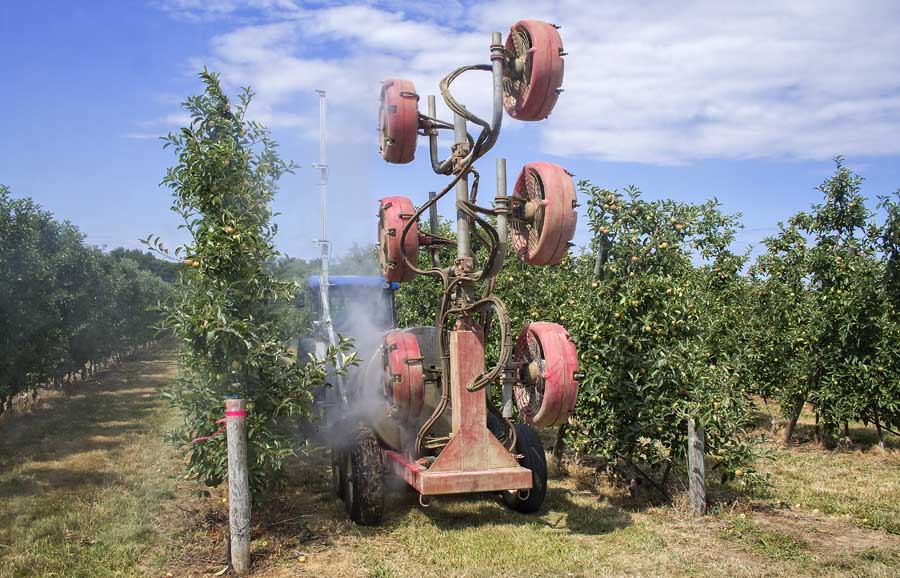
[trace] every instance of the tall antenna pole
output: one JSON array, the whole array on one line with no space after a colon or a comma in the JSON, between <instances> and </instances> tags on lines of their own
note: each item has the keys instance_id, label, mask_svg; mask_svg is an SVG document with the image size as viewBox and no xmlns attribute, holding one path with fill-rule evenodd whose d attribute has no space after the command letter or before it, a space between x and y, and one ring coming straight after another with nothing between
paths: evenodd
<instances>
[{"instance_id":1,"label":"tall antenna pole","mask_svg":"<svg viewBox=\"0 0 900 578\"><path fill-rule=\"evenodd\" d=\"M319 96L320 120L320 140L319 163L312 166L320 171L320 192L322 228L321 237L318 243L321 249L321 272L319 281L320 295L322 307L322 321L326 331L329 344L333 347L338 346L330 312L329 287L329 264L331 249L330 241L328 240L327 217L327 192L328 170L326 159L326 94L324 90L316 90ZM347 399L342 376L336 375L337 388L342 404L347 406ZM338 354L335 369L340 369L343 364L343 358Z\"/></svg>"},{"instance_id":2,"label":"tall antenna pole","mask_svg":"<svg viewBox=\"0 0 900 578\"><path fill-rule=\"evenodd\" d=\"M313 166L320 170L320 182L321 214L322 224L321 243L323 251L323 261L326 260L326 255L330 252L328 245L327 216L327 191L328 169L326 158L326 92L323 90L316 90L319 96L320 130L319 163Z\"/></svg>"}]
</instances>

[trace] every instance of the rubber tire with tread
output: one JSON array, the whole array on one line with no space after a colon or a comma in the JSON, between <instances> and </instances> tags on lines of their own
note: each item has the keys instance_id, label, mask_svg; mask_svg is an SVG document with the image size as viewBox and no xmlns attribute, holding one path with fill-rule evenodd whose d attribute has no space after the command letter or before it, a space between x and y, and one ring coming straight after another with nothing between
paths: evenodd
<instances>
[{"instance_id":1,"label":"rubber tire with tread","mask_svg":"<svg viewBox=\"0 0 900 578\"><path fill-rule=\"evenodd\" d=\"M374 434L367 428L361 427L357 432L351 448L345 451L346 476L345 503L346 510L352 521L359 525L369 526L380 524L383 515L385 494L385 480L380 448Z\"/></svg>"},{"instance_id":2,"label":"rubber tire with tread","mask_svg":"<svg viewBox=\"0 0 900 578\"><path fill-rule=\"evenodd\" d=\"M519 461L522 466L532 471L532 487L526 499L522 499L517 492L502 492L502 498L507 507L521 513L531 514L539 511L545 499L547 490L547 467L546 456L543 445L535 430L525 424L516 424L516 451L523 456Z\"/></svg>"}]
</instances>

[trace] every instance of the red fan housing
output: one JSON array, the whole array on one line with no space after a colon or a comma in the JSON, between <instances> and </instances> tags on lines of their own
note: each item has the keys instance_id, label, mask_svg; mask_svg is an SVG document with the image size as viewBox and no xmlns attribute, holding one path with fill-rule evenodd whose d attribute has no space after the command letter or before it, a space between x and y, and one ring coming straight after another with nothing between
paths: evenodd
<instances>
[{"instance_id":1,"label":"red fan housing","mask_svg":"<svg viewBox=\"0 0 900 578\"><path fill-rule=\"evenodd\" d=\"M520 413L526 422L536 427L552 427L565 423L574 408L578 390L575 375L579 368L576 350L567 331L559 324L544 322L532 322L522 330L514 350L514 360L519 366L519 378L514 390L516 402Z\"/></svg>"},{"instance_id":2,"label":"red fan housing","mask_svg":"<svg viewBox=\"0 0 900 578\"><path fill-rule=\"evenodd\" d=\"M557 101L564 74L564 66L562 42L556 27L549 23L535 20L522 20L513 25L506 40L507 61L504 74L504 105L507 112L514 118L525 121L537 121L546 118L554 107Z\"/></svg>"},{"instance_id":3,"label":"red fan housing","mask_svg":"<svg viewBox=\"0 0 900 578\"><path fill-rule=\"evenodd\" d=\"M386 280L393 282L403 282L412 280L416 274L412 268L418 265L419 234L417 222L411 225L405 239L404 248L406 259L401 248L401 239L404 227L415 213L412 203L408 198L400 196L383 198L379 202L378 253L382 274Z\"/></svg>"},{"instance_id":4,"label":"red fan housing","mask_svg":"<svg viewBox=\"0 0 900 578\"><path fill-rule=\"evenodd\" d=\"M520 259L532 265L550 265L559 263L568 251L569 243L573 238L577 221L575 187L571 175L562 167L548 162L532 162L524 166L514 187L512 202L512 215L510 231L512 248Z\"/></svg>"},{"instance_id":5,"label":"red fan housing","mask_svg":"<svg viewBox=\"0 0 900 578\"><path fill-rule=\"evenodd\" d=\"M402 418L407 419L413 419L419 416L422 410L424 399L424 383L423 360L416 335L402 331L394 331L386 335L384 341L385 371L385 394L393 403Z\"/></svg>"},{"instance_id":6,"label":"red fan housing","mask_svg":"<svg viewBox=\"0 0 900 578\"><path fill-rule=\"evenodd\" d=\"M418 103L419 97L412 82L404 79L389 79L383 82L381 93L381 104L379 116L380 154L388 163L404 164L413 160L417 141L418 119Z\"/></svg>"}]
</instances>

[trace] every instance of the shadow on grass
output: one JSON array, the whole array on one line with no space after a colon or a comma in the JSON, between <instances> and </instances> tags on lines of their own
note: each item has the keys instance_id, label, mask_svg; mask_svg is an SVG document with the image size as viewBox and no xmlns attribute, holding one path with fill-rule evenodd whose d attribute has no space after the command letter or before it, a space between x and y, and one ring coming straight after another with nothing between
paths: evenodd
<instances>
[{"instance_id":1,"label":"shadow on grass","mask_svg":"<svg viewBox=\"0 0 900 578\"><path fill-rule=\"evenodd\" d=\"M849 428L852 445L839 444L836 450L866 451L878 447L879 440L874 425L867 427L860 425L854 425ZM798 423L792 440L795 444L816 443L816 424L804 423ZM884 430L885 449L900 449L900 438Z\"/></svg>"},{"instance_id":2,"label":"shadow on grass","mask_svg":"<svg viewBox=\"0 0 900 578\"><path fill-rule=\"evenodd\" d=\"M630 526L633 520L628 512L605 501L606 495L582 491L561 485L560 480L551 479L543 507L535 514L524 514L508 509L497 495L488 493L435 496L430 507L419 506L419 495L402 480L388 474L384 521L381 527L371 528L357 527L356 531L366 534L388 533L409 523L409 514L417 510L440 530L457 530L493 526L542 526L565 533L588 535L600 535ZM323 457L291 460L285 487L255 518L270 536L289 539L329 541L330 533L319 531L315 537L309 527L327 527L338 534L352 527L342 502L333 495L326 452Z\"/></svg>"},{"instance_id":3,"label":"shadow on grass","mask_svg":"<svg viewBox=\"0 0 900 578\"><path fill-rule=\"evenodd\" d=\"M41 462L62 460L73 455L96 450L113 451L125 445L129 435L146 432L146 420L162 407L155 390L171 379L163 375L147 377L154 361L138 358L124 367L108 370L95 379L78 384L78 389L71 395L58 395L45 397L26 413L8 416L0 425L0 471L7 470L27 462Z\"/></svg>"},{"instance_id":4,"label":"shadow on grass","mask_svg":"<svg viewBox=\"0 0 900 578\"><path fill-rule=\"evenodd\" d=\"M19 500L41 496L49 506L51 496L82 496L87 492L115 487L129 492L129 482L116 472L97 468L93 452L115 456L133 442L132 437L147 432L146 422L162 407L154 391L168 379L164 376L145 376L155 363L145 358L158 353L149 352L119 368L113 368L102 373L95 379L80 383L74 394L47 396L26 412L7 416L0 426L0 501L12 506ZM11 524L29 524L35 520L24 519L19 507L4 508L0 520L0 528ZM46 508L38 507L31 510L33 518L44 516ZM153 393L148 393L148 388L154 388Z\"/></svg>"},{"instance_id":5,"label":"shadow on grass","mask_svg":"<svg viewBox=\"0 0 900 578\"><path fill-rule=\"evenodd\" d=\"M389 475L391 489L386 504L387 524L402 523L410 510L419 509L434 525L443 530L456 530L486 526L509 525L515 526L536 524L571 533L590 535L604 534L631 525L631 515L617 507L601 505L597 496L578 497L576 491L554 485L552 479L542 508L536 514L522 514L506 507L499 495L488 493L435 496L430 507L423 508L419 505L417 493L400 480Z\"/></svg>"}]
</instances>

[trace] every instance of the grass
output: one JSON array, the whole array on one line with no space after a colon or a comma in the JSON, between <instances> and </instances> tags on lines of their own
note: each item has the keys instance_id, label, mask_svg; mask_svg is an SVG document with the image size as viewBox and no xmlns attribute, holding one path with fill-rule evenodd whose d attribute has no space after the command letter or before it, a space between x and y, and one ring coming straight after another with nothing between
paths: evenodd
<instances>
[{"instance_id":1,"label":"grass","mask_svg":"<svg viewBox=\"0 0 900 578\"><path fill-rule=\"evenodd\" d=\"M144 563L160 568L166 555L158 546L161 536L153 521L161 503L175 496L171 478L172 452L160 439L172 416L157 394L157 389L174 375L174 365L169 357L156 352L100 374L98 379L79 384L73 396L55 392L23 414L6 416L0 427L0 576L43 576L88 577L145 575Z\"/></svg>"},{"instance_id":2,"label":"grass","mask_svg":"<svg viewBox=\"0 0 900 578\"><path fill-rule=\"evenodd\" d=\"M778 446L774 448L774 460L760 465L772 474L776 482L772 490L772 496L775 501L814 513L840 517L857 526L882 530L894 534L900 534L900 438L886 433L886 451L882 451L876 444L875 428L866 428L861 424L853 424L850 432L854 447L831 451L825 451L812 441L814 416L804 412L798 427L798 444L788 448Z\"/></svg>"},{"instance_id":3,"label":"grass","mask_svg":"<svg viewBox=\"0 0 900 578\"><path fill-rule=\"evenodd\" d=\"M753 522L747 519L744 513L740 517L729 520L719 536L726 540L734 540L757 550L769 558L777 560L808 560L807 547L805 542L790 535L777 531L760 530Z\"/></svg>"},{"instance_id":4,"label":"grass","mask_svg":"<svg viewBox=\"0 0 900 578\"><path fill-rule=\"evenodd\" d=\"M590 469L573 467L569 475L553 474L545 507L537 516L521 516L501 506L491 496L443 497L424 509L402 484L392 484L385 523L377 529L351 525L340 503L331 497L327 454L313 450L302 459L291 460L289 485L253 514L253 575L259 577L316 576L366 578L436 578L637 576L708 577L843 576L900 577L900 442L892 437L885 453L871 444L871 434L858 428L850 433L862 442L854 449L828 452L809 442L787 449L772 445L776 460L760 465L772 473L774 485L762 498L718 491L713 514L696 519L679 504L660 505L645 485L633 499ZM157 397L157 389L175 374L171 354L163 351L108 373L70 397L51 397L29 412L0 424L0 576L210 576L224 568L227 518L222 487L205 496L177 476L181 459L160 437L176 417Z\"/></svg>"}]
</instances>

